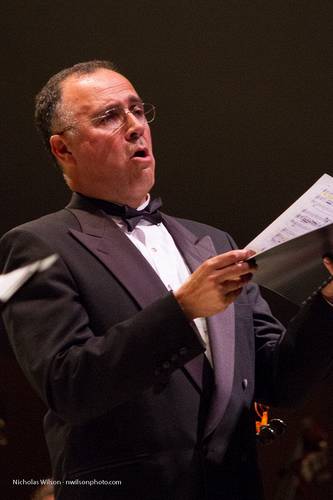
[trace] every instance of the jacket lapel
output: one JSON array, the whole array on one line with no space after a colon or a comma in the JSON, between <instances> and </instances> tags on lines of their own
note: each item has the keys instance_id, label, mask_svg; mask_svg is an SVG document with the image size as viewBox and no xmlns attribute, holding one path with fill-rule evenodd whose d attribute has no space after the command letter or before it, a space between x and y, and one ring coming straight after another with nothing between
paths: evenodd
<instances>
[{"instance_id":1,"label":"jacket lapel","mask_svg":"<svg viewBox=\"0 0 333 500\"><path fill-rule=\"evenodd\" d=\"M208 319L208 328L214 367L215 386L211 402L211 405L206 424L204 435L206 437L213 432L221 420L223 416L230 399L233 384L234 372L235 348L235 322L234 305L230 304L226 310L213 316Z\"/></svg>"},{"instance_id":2,"label":"jacket lapel","mask_svg":"<svg viewBox=\"0 0 333 500\"><path fill-rule=\"evenodd\" d=\"M163 222L172 236L176 244L191 272L193 272L208 258L216 254L215 250L209 236L205 236L201 239L198 240L198 238L175 219L163 213ZM204 354L201 354L184 365L184 370L194 379L200 390L202 390L203 384L202 378L203 376L203 372ZM195 324L193 322L194 328L196 328ZM199 332L196 333L200 336Z\"/></svg>"},{"instance_id":3,"label":"jacket lapel","mask_svg":"<svg viewBox=\"0 0 333 500\"><path fill-rule=\"evenodd\" d=\"M118 227L111 218L107 216L99 209L92 204L84 200L84 209L78 207L78 203L72 203L67 207L79 221L82 231L70 229L71 234L104 264L114 276L118 279L141 308L146 307L155 300L169 293L163 283L150 265L135 246ZM75 196L73 201L77 201Z\"/></svg>"},{"instance_id":4,"label":"jacket lapel","mask_svg":"<svg viewBox=\"0 0 333 500\"><path fill-rule=\"evenodd\" d=\"M215 385L205 429L204 437L208 436L216 427L221 420L228 404L231 394L234 374L235 340L235 328L234 307L232 303L226 310L207 319L208 331L213 360ZM164 222L192 272L205 260L217 254L216 250L210 237L206 236L198 240L195 236L176 220L167 216L163 215ZM193 370L199 370L198 358L201 358L201 370L203 354L185 365L187 370L193 375Z\"/></svg>"},{"instance_id":5,"label":"jacket lapel","mask_svg":"<svg viewBox=\"0 0 333 500\"><path fill-rule=\"evenodd\" d=\"M176 219L165 214L163 214L163 221L174 240L178 248L182 254L189 268L193 273L205 260L217 254L210 236L206 236L199 238L186 228Z\"/></svg>"}]
</instances>

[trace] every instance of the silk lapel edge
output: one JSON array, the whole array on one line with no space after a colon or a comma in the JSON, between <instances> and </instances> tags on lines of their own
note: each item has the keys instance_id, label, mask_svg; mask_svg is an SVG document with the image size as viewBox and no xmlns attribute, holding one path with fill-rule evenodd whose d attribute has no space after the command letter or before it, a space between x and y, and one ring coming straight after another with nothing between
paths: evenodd
<instances>
[{"instance_id":1,"label":"silk lapel edge","mask_svg":"<svg viewBox=\"0 0 333 500\"><path fill-rule=\"evenodd\" d=\"M208 416L205 431L205 437L209 435L216 427L222 418L230 399L232 390L234 375L235 353L235 317L234 306L232 303L226 310L211 317L207 318L207 323L211 345L214 365L214 375L216 386L211 403L211 407ZM183 255L185 260L193 271L205 260L217 254L213 241L209 235L198 238L178 221L171 217L162 214L170 233L174 238L176 243ZM192 374L191 366L187 366L188 371Z\"/></svg>"}]
</instances>

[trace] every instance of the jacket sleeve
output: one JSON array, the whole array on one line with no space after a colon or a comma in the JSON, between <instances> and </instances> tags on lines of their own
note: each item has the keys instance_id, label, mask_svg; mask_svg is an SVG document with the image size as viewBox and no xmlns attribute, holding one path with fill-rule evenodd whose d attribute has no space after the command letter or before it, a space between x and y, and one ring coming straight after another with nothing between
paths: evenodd
<instances>
[{"instance_id":1,"label":"jacket sleeve","mask_svg":"<svg viewBox=\"0 0 333 500\"><path fill-rule=\"evenodd\" d=\"M248 294L253 310L256 353L256 399L274 406L292 407L303 402L313 388L329 374L333 367L333 308L327 304L320 294L315 295L303 305L285 328L272 315L269 307L262 297L256 285L249 285Z\"/></svg>"},{"instance_id":2,"label":"jacket sleeve","mask_svg":"<svg viewBox=\"0 0 333 500\"><path fill-rule=\"evenodd\" d=\"M172 293L165 296L123 321L98 334L91 329L88 315L80 300L80 294L70 270L61 256L50 269L33 277L11 300L3 312L3 320L12 346L18 361L28 379L48 407L65 420L79 424L104 414L115 406L139 395L143 391L156 388L177 369L205 350L197 333L184 315ZM4 236L0 243L0 258L1 272L7 272L54 253L44 240L28 231L16 229Z\"/></svg>"}]
</instances>

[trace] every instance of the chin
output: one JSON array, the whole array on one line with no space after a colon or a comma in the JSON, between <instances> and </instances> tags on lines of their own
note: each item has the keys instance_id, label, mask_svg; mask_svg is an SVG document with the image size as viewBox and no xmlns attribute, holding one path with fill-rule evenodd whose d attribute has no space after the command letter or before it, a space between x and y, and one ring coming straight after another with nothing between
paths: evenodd
<instances>
[{"instance_id":1,"label":"chin","mask_svg":"<svg viewBox=\"0 0 333 500\"><path fill-rule=\"evenodd\" d=\"M141 182L138 185L138 192L142 187L142 192L149 192L154 185L155 181L154 169L152 168L148 168L142 172Z\"/></svg>"},{"instance_id":2,"label":"chin","mask_svg":"<svg viewBox=\"0 0 333 500\"><path fill-rule=\"evenodd\" d=\"M132 192L131 192L129 197L132 201L130 205L132 206L136 205L136 207L140 206L141 204L145 202L150 191L153 186L153 184L149 184L145 189L139 190L134 194L133 190Z\"/></svg>"}]
</instances>

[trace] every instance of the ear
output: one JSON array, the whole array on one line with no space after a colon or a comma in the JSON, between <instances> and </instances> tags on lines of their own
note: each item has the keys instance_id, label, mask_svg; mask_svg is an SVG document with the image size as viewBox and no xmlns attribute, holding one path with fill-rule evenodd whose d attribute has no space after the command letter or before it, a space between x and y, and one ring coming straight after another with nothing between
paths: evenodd
<instances>
[{"instance_id":1,"label":"ear","mask_svg":"<svg viewBox=\"0 0 333 500\"><path fill-rule=\"evenodd\" d=\"M64 167L69 166L73 166L75 163L75 159L69 147L68 142L64 139L62 135L57 134L50 136L50 145L52 153L55 157L58 163Z\"/></svg>"}]
</instances>

